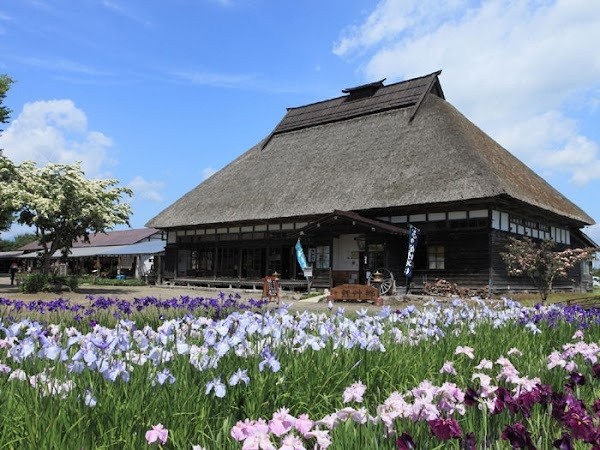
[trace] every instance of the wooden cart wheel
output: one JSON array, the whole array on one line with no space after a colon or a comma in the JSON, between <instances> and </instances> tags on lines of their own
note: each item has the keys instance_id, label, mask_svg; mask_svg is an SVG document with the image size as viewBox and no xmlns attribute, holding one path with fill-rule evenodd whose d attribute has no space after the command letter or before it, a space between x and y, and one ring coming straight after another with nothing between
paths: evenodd
<instances>
[{"instance_id":1,"label":"wooden cart wheel","mask_svg":"<svg viewBox=\"0 0 600 450\"><path fill-rule=\"evenodd\" d=\"M380 286L379 291L380 295L384 295L390 293L394 286L394 278L393 274L390 270L383 268L379 268L372 272L367 279L368 284L371 285L372 283L373 274L376 272L380 272L382 275L382 282Z\"/></svg>"}]
</instances>

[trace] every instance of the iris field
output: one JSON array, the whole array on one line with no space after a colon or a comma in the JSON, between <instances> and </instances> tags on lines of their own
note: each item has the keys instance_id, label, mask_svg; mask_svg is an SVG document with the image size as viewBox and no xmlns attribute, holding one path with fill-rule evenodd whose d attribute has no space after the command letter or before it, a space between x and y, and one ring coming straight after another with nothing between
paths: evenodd
<instances>
[{"instance_id":1,"label":"iris field","mask_svg":"<svg viewBox=\"0 0 600 450\"><path fill-rule=\"evenodd\" d=\"M93 297L83 306L65 300L24 302L0 298L0 449L275 449L279 450L328 449L600 449L600 311L555 305L526 308L513 301L452 300L442 304L433 300L423 306L346 314L336 303L323 313L291 312L284 306L275 309L261 301L246 301L222 295L213 299L185 297L165 301L149 297L132 301Z\"/></svg>"}]
</instances>

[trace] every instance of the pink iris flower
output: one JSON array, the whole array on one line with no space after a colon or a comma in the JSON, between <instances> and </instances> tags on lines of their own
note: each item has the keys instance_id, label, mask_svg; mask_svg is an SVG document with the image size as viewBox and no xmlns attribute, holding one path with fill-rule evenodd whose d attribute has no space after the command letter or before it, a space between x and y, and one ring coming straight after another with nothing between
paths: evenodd
<instances>
[{"instance_id":1,"label":"pink iris flower","mask_svg":"<svg viewBox=\"0 0 600 450\"><path fill-rule=\"evenodd\" d=\"M168 431L163 425L159 423L159 424L152 426L152 429L146 432L145 437L148 443L148 444L157 443L166 444L168 437Z\"/></svg>"},{"instance_id":2,"label":"pink iris flower","mask_svg":"<svg viewBox=\"0 0 600 450\"><path fill-rule=\"evenodd\" d=\"M363 402L363 396L366 390L366 386L359 380L358 382L354 383L345 389L343 396L343 402L348 403L352 401L359 402Z\"/></svg>"}]
</instances>

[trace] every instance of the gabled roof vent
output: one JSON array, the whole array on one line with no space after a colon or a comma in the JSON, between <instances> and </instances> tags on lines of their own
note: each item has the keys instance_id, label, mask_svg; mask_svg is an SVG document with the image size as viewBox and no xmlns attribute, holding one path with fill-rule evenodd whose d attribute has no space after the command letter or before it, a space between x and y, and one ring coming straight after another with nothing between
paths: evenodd
<instances>
[{"instance_id":1,"label":"gabled roof vent","mask_svg":"<svg viewBox=\"0 0 600 450\"><path fill-rule=\"evenodd\" d=\"M384 78L382 80L350 88L346 88L341 91L344 93L349 94L345 101L352 101L354 100L372 96L376 93L379 88L383 87Z\"/></svg>"}]
</instances>

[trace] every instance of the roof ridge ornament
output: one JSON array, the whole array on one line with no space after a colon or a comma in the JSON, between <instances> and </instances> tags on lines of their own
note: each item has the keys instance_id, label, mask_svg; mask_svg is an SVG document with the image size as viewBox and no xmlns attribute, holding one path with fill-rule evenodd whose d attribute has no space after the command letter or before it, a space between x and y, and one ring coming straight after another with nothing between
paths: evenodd
<instances>
[{"instance_id":1,"label":"roof ridge ornament","mask_svg":"<svg viewBox=\"0 0 600 450\"><path fill-rule=\"evenodd\" d=\"M384 86L383 82L385 81L385 78L378 81L373 82L353 87L342 89L342 93L348 94L344 101L352 101L369 97L372 97L380 88Z\"/></svg>"},{"instance_id":2,"label":"roof ridge ornament","mask_svg":"<svg viewBox=\"0 0 600 450\"><path fill-rule=\"evenodd\" d=\"M438 76L441 74L442 70L439 70L429 75L431 77L428 84L426 89L422 93L414 108L412 113L408 121L409 123L412 122L422 103L426 96L432 89L436 82L439 84ZM441 97L443 99L443 92ZM441 86L440 89L441 92Z\"/></svg>"},{"instance_id":3,"label":"roof ridge ornament","mask_svg":"<svg viewBox=\"0 0 600 450\"><path fill-rule=\"evenodd\" d=\"M351 94L362 91L375 89L375 90L380 88L384 86L383 82L387 79L385 78L381 79L381 80L364 84L358 86L342 89L342 93Z\"/></svg>"}]
</instances>

